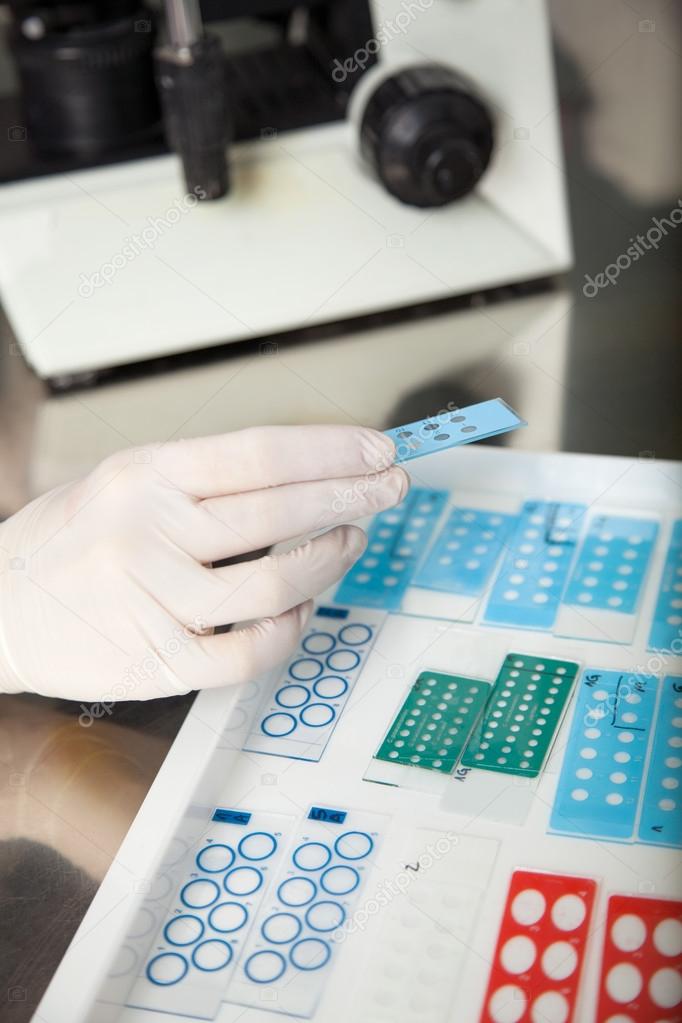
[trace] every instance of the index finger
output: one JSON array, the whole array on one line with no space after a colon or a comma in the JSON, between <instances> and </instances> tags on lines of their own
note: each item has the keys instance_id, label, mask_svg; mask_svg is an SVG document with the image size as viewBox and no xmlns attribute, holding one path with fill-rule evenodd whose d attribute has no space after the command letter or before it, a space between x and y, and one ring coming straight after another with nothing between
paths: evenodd
<instances>
[{"instance_id":1,"label":"index finger","mask_svg":"<svg viewBox=\"0 0 682 1023\"><path fill-rule=\"evenodd\" d=\"M255 427L227 434L170 442L161 446L154 454L154 463L161 474L186 493L198 498L207 498L266 488L283 484L381 472L394 463L396 447L387 436L371 428L328 424L278 427Z\"/></svg>"}]
</instances>

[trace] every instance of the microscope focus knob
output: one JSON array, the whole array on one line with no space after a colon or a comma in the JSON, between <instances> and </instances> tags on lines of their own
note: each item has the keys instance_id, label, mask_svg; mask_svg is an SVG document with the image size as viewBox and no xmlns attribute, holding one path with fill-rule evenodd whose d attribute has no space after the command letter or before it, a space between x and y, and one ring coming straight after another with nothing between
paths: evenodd
<instances>
[{"instance_id":1,"label":"microscope focus knob","mask_svg":"<svg viewBox=\"0 0 682 1023\"><path fill-rule=\"evenodd\" d=\"M360 120L360 143L361 151L389 192L405 203L421 207L440 206L462 197L475 187L489 163L493 147L493 123L487 108L465 79L449 68L434 63L406 68L384 78L366 100Z\"/></svg>"}]
</instances>

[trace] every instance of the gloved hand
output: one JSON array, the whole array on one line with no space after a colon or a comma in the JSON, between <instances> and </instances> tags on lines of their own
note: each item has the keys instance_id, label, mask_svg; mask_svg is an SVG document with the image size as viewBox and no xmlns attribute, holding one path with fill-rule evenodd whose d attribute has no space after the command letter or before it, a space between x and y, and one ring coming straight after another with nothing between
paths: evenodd
<instances>
[{"instance_id":1,"label":"gloved hand","mask_svg":"<svg viewBox=\"0 0 682 1023\"><path fill-rule=\"evenodd\" d=\"M102 703L123 699L146 699L246 681L281 661L294 650L312 608L310 600L341 577L364 550L366 539L360 528L339 524L391 506L402 500L409 484L405 471L392 465L396 453L389 439L370 429L329 425L252 429L225 435L126 450L104 460L89 476L43 495L0 526L0 691L22 691ZM309 534L330 526L335 527L285 554L213 568L211 563ZM257 620L256 624L213 635L216 626Z\"/></svg>"}]
</instances>

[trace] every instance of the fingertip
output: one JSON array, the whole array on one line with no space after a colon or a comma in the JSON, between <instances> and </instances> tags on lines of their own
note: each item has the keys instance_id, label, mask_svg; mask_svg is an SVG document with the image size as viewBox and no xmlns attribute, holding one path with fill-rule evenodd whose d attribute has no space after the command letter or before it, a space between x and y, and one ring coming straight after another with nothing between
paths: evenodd
<instances>
[{"instance_id":1,"label":"fingertip","mask_svg":"<svg viewBox=\"0 0 682 1023\"><path fill-rule=\"evenodd\" d=\"M384 433L367 427L362 432L361 440L363 460L369 471L376 473L384 471L392 466L396 457L396 450L394 442Z\"/></svg>"},{"instance_id":2,"label":"fingertip","mask_svg":"<svg viewBox=\"0 0 682 1023\"><path fill-rule=\"evenodd\" d=\"M387 467L393 465L397 456L397 450L394 441L387 435L383 433L379 433L379 438L380 436L382 449L386 454L386 463Z\"/></svg>"},{"instance_id":3,"label":"fingertip","mask_svg":"<svg viewBox=\"0 0 682 1023\"><path fill-rule=\"evenodd\" d=\"M379 492L380 497L379 506L380 509L386 509L397 506L403 502L407 495L411 484L411 479L405 470L401 467L396 465L390 468L382 477L382 485Z\"/></svg>"},{"instance_id":4,"label":"fingertip","mask_svg":"<svg viewBox=\"0 0 682 1023\"><path fill-rule=\"evenodd\" d=\"M395 473L400 474L403 484L398 501L399 504L405 499L409 491L411 484L411 478L406 470L401 465L395 465L391 471Z\"/></svg>"},{"instance_id":5,"label":"fingertip","mask_svg":"<svg viewBox=\"0 0 682 1023\"><path fill-rule=\"evenodd\" d=\"M368 538L364 530L357 526L348 524L340 527L345 532L345 547L349 557L353 561L357 560L364 552L367 546Z\"/></svg>"},{"instance_id":6,"label":"fingertip","mask_svg":"<svg viewBox=\"0 0 682 1023\"><path fill-rule=\"evenodd\" d=\"M299 620L299 625L301 630L305 628L309 621L313 612L314 604L313 600L310 599L298 605L295 609L298 614Z\"/></svg>"}]
</instances>

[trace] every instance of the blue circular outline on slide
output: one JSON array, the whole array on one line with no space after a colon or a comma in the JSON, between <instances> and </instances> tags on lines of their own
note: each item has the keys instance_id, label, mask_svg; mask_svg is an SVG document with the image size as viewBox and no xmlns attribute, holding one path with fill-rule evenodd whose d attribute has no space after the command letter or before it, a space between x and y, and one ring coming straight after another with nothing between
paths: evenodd
<instances>
[{"instance_id":1,"label":"blue circular outline on slide","mask_svg":"<svg viewBox=\"0 0 682 1023\"><path fill-rule=\"evenodd\" d=\"M303 650L308 654L316 659L329 653L332 652L337 642L336 637L331 633L321 630L322 631L312 633L304 638L301 645ZM312 639L321 637L320 636L328 637L332 641L332 645L325 651L311 651L306 648L306 642Z\"/></svg>"},{"instance_id":2,"label":"blue circular outline on slide","mask_svg":"<svg viewBox=\"0 0 682 1023\"><path fill-rule=\"evenodd\" d=\"M320 728L329 726L334 720L336 716L336 710L328 703L308 703L299 713L299 719L301 723L310 728ZM316 724L312 724L304 719L303 715L315 707L322 707L331 713L331 717L327 721Z\"/></svg>"},{"instance_id":3,"label":"blue circular outline on slide","mask_svg":"<svg viewBox=\"0 0 682 1023\"><path fill-rule=\"evenodd\" d=\"M338 864L325 870L321 876L320 881L320 888L326 893L337 898L337 899L348 895L357 889L360 882L360 876L358 872L355 868L348 866L345 864ZM352 871L355 875L355 883L351 888L344 892L340 893L332 891L325 887L325 877L331 870L344 869Z\"/></svg>"},{"instance_id":4,"label":"blue circular outline on slide","mask_svg":"<svg viewBox=\"0 0 682 1023\"><path fill-rule=\"evenodd\" d=\"M223 886L227 894L237 898L247 898L254 894L262 887L264 882L263 873L258 868L246 865L241 865L228 871L223 880ZM259 876L259 881L255 888L246 893L236 893L230 890L227 886L228 879L234 872L239 870L248 870L255 871Z\"/></svg>"},{"instance_id":5,"label":"blue circular outline on slide","mask_svg":"<svg viewBox=\"0 0 682 1023\"><path fill-rule=\"evenodd\" d=\"M234 956L234 949L229 943L221 939L215 938L210 938L206 941L202 942L196 946L192 953L192 964L198 969L203 972L216 972L229 966ZM227 961L220 966L209 968L201 966L195 959L196 953L202 946L211 943L217 943L226 947L230 953Z\"/></svg>"},{"instance_id":6,"label":"blue circular outline on slide","mask_svg":"<svg viewBox=\"0 0 682 1023\"><path fill-rule=\"evenodd\" d=\"M305 921L308 927L313 931L317 933L329 933L342 926L346 918L346 910L337 900L325 899L308 907L305 914ZM325 928L320 928L311 923L309 917L311 911L322 905L330 905L341 911L341 918L339 922L331 927Z\"/></svg>"},{"instance_id":7,"label":"blue circular outline on slide","mask_svg":"<svg viewBox=\"0 0 682 1023\"><path fill-rule=\"evenodd\" d=\"M305 871L309 873L324 869L330 862L332 858L332 851L325 843L314 841L312 842L303 842L295 849L292 855L292 861L297 869ZM327 860L318 867L305 867L299 864L296 859L297 855L301 850L313 846L324 849L327 854Z\"/></svg>"},{"instance_id":8,"label":"blue circular outline on slide","mask_svg":"<svg viewBox=\"0 0 682 1023\"><path fill-rule=\"evenodd\" d=\"M213 879L199 878L194 878L185 884L181 890L180 895L181 902L189 909L193 910L204 909L212 905L220 895L220 887ZM216 895L211 901L200 906L192 905L185 900L185 891L191 886L198 883L213 885L216 890Z\"/></svg>"},{"instance_id":9,"label":"blue circular outline on slide","mask_svg":"<svg viewBox=\"0 0 682 1023\"><path fill-rule=\"evenodd\" d=\"M249 916L248 909L239 902L231 901L220 902L218 905L212 907L208 915L208 922L212 929L221 934L229 934L234 933L242 928L247 923ZM237 906L244 914L244 919L237 927L226 929L216 926L212 920L213 913L224 906Z\"/></svg>"},{"instance_id":10,"label":"blue circular outline on slide","mask_svg":"<svg viewBox=\"0 0 682 1023\"><path fill-rule=\"evenodd\" d=\"M156 986L163 987L170 987L184 979L187 974L189 967L188 963L184 956L176 952L164 952L155 956L147 965L145 969L145 973L149 981ZM151 967L159 960L166 957L173 957L181 960L184 967L184 971L177 979L166 982L156 980L151 974Z\"/></svg>"},{"instance_id":11,"label":"blue circular outline on slide","mask_svg":"<svg viewBox=\"0 0 682 1023\"><path fill-rule=\"evenodd\" d=\"M261 926L261 932L263 939L272 944L279 945L284 945L297 940L301 933L303 926L300 919L296 914L288 912L283 913L277 912L269 915L263 922ZM278 916L285 916L290 917L298 924L298 930L294 936L283 940L277 941L267 936L265 929L267 922Z\"/></svg>"},{"instance_id":12,"label":"blue circular outline on slide","mask_svg":"<svg viewBox=\"0 0 682 1023\"><path fill-rule=\"evenodd\" d=\"M374 842L370 835L363 831L352 830L344 833L337 838L334 843L334 850L341 859L351 862L360 860L370 855L374 847ZM339 842L351 835L357 835L366 838L369 843L369 847L366 853L356 856L348 856L341 853L338 848Z\"/></svg>"},{"instance_id":13,"label":"blue circular outline on slide","mask_svg":"<svg viewBox=\"0 0 682 1023\"><path fill-rule=\"evenodd\" d=\"M319 677L323 670L323 665L318 657L310 656L303 658L299 658L290 665L288 669L288 674L297 682L309 682ZM307 660L311 660L317 662L319 665L319 671L314 675L309 678L300 678L295 674L293 669L299 664Z\"/></svg>"},{"instance_id":14,"label":"blue circular outline on slide","mask_svg":"<svg viewBox=\"0 0 682 1023\"><path fill-rule=\"evenodd\" d=\"M348 689L348 681L340 675L326 675L318 679L317 678L313 684L313 692L319 699L330 700L339 699L344 696ZM333 696L327 696L318 692L317 686L330 679L337 680L342 683L344 688L337 694Z\"/></svg>"},{"instance_id":15,"label":"blue circular outline on slide","mask_svg":"<svg viewBox=\"0 0 682 1023\"><path fill-rule=\"evenodd\" d=\"M277 896L282 904L290 908L301 908L311 903L317 895L318 891L318 886L310 877L306 877L302 875L295 875L283 880L278 887L277 892ZM281 893L282 888L287 884L296 880L307 882L311 885L313 892L309 899L303 902L294 904L287 902Z\"/></svg>"},{"instance_id":16,"label":"blue circular outline on slide","mask_svg":"<svg viewBox=\"0 0 682 1023\"><path fill-rule=\"evenodd\" d=\"M278 706L288 709L296 709L305 705L310 698L310 690L299 682L292 683L289 683L279 688L275 694L274 698ZM294 705L282 703L279 697L283 691L292 689L293 688L301 689L306 694L304 699L299 703Z\"/></svg>"},{"instance_id":17,"label":"blue circular outline on slide","mask_svg":"<svg viewBox=\"0 0 682 1023\"><path fill-rule=\"evenodd\" d=\"M331 956L331 948L328 942L321 938L304 938L294 944L289 952L289 957L292 964L295 968L304 972L312 972L322 968L328 963ZM320 943L324 946L327 953L326 957L320 964L313 966L300 966L295 962L293 957L296 949L301 945L307 942L314 942Z\"/></svg>"},{"instance_id":18,"label":"blue circular outline on slide","mask_svg":"<svg viewBox=\"0 0 682 1023\"><path fill-rule=\"evenodd\" d=\"M325 659L325 664L331 672L350 672L356 669L361 660L360 654L355 650L350 648L344 647L346 648L339 648L336 650L331 652ZM348 653L354 655L356 660L354 664L346 668L336 668L329 663L329 659L334 656L342 653Z\"/></svg>"},{"instance_id":19,"label":"blue circular outline on slide","mask_svg":"<svg viewBox=\"0 0 682 1023\"><path fill-rule=\"evenodd\" d=\"M271 833L263 831L255 831L244 836L240 841L238 845L238 852L243 858L249 862L261 862L273 855L276 851L278 846L277 839ZM250 839L261 835L270 839L273 844L271 851L263 856L257 857L249 856L242 850L242 845Z\"/></svg>"},{"instance_id":20,"label":"blue circular outline on slide","mask_svg":"<svg viewBox=\"0 0 682 1023\"><path fill-rule=\"evenodd\" d=\"M205 926L203 920L199 917L192 914L181 914L172 918L165 924L163 932L165 940L174 947L180 948L189 946L202 939L205 932ZM175 941L168 935L168 928L178 921L187 919L196 920L200 925L200 929L199 936L188 941L182 942Z\"/></svg>"},{"instance_id":21,"label":"blue circular outline on slide","mask_svg":"<svg viewBox=\"0 0 682 1023\"><path fill-rule=\"evenodd\" d=\"M279 980L286 970L286 961L284 957L280 952L269 949L265 950L260 950L252 954L246 961L244 965L244 973L251 982L259 984L269 984ZM249 971L249 965L253 959L260 955L275 955L281 961L281 969L278 974L266 980L261 980L253 977Z\"/></svg>"},{"instance_id":22,"label":"blue circular outline on slide","mask_svg":"<svg viewBox=\"0 0 682 1023\"><path fill-rule=\"evenodd\" d=\"M350 647L359 646L363 645L371 639L373 632L372 628L361 622L357 622L355 623L350 623L342 627L338 635L339 643L344 644ZM367 630L368 634L365 639L354 643L348 641L343 638L343 632L355 627L361 627Z\"/></svg>"},{"instance_id":23,"label":"blue circular outline on slide","mask_svg":"<svg viewBox=\"0 0 682 1023\"><path fill-rule=\"evenodd\" d=\"M221 873L231 867L235 863L236 855L232 847L223 843L214 843L206 846L198 852L195 858L196 867L206 873L213 874ZM201 856L208 851L217 848L221 848L228 849L232 857L229 863L224 867L213 870L202 866L200 860Z\"/></svg>"},{"instance_id":24,"label":"blue circular outline on slide","mask_svg":"<svg viewBox=\"0 0 682 1023\"><path fill-rule=\"evenodd\" d=\"M267 737L280 738L285 737L293 732L297 726L296 718L290 714L286 714L280 710L266 716L261 723L261 729ZM282 716L290 718L292 725L288 732L274 733L267 730L266 725L268 721L275 716Z\"/></svg>"}]
</instances>

